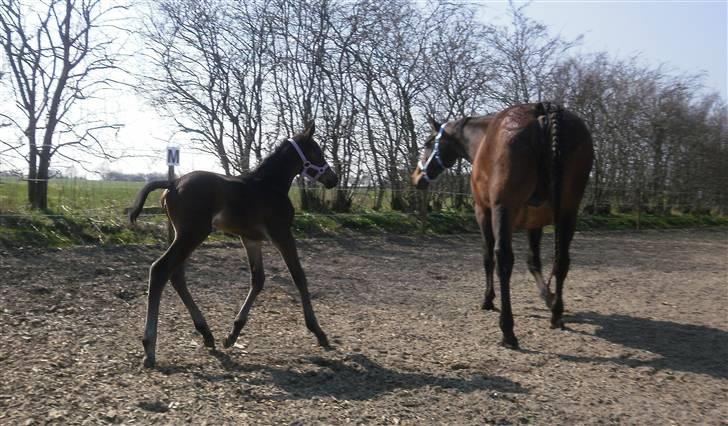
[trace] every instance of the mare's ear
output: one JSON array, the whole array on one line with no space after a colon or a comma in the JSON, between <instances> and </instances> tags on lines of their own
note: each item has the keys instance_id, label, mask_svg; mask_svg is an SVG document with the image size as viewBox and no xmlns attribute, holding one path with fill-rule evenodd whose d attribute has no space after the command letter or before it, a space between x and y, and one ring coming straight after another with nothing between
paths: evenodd
<instances>
[{"instance_id":1,"label":"mare's ear","mask_svg":"<svg viewBox=\"0 0 728 426\"><path fill-rule=\"evenodd\" d=\"M314 133L315 129L315 122L311 119L306 125L302 133L303 137L306 139L311 139Z\"/></svg>"},{"instance_id":2,"label":"mare's ear","mask_svg":"<svg viewBox=\"0 0 728 426\"><path fill-rule=\"evenodd\" d=\"M428 115L427 117L428 123L431 127L433 132L437 132L440 130L441 124L436 121L431 115Z\"/></svg>"}]
</instances>

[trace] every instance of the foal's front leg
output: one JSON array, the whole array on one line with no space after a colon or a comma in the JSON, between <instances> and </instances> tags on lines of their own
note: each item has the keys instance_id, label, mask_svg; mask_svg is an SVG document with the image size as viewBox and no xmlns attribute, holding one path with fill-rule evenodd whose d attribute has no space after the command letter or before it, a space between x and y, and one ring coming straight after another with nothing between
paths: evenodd
<instances>
[{"instance_id":1,"label":"foal's front leg","mask_svg":"<svg viewBox=\"0 0 728 426\"><path fill-rule=\"evenodd\" d=\"M276 236L271 236L271 240L279 250L300 293L307 328L317 337L319 345L326 348L330 347L327 337L320 327L316 318L311 302L308 290L306 277L300 263L294 238L289 229L287 229Z\"/></svg>"},{"instance_id":2,"label":"foal's front leg","mask_svg":"<svg viewBox=\"0 0 728 426\"><path fill-rule=\"evenodd\" d=\"M224 339L223 344L226 349L232 346L236 341L247 320L249 313L256 298L263 288L265 278L262 257L262 241L257 241L246 239L241 239L246 250L250 267L251 279L251 286L247 297L241 309L235 319L233 327L229 335Z\"/></svg>"}]
</instances>

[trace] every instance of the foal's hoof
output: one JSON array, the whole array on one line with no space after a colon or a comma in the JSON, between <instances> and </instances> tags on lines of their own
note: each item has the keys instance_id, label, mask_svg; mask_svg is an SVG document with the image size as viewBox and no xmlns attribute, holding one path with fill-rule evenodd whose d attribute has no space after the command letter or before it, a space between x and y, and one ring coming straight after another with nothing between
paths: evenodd
<instances>
[{"instance_id":1,"label":"foal's hoof","mask_svg":"<svg viewBox=\"0 0 728 426\"><path fill-rule=\"evenodd\" d=\"M204 346L211 349L215 349L215 343L214 339L212 335L210 335L204 337Z\"/></svg>"},{"instance_id":2,"label":"foal's hoof","mask_svg":"<svg viewBox=\"0 0 728 426\"><path fill-rule=\"evenodd\" d=\"M143 364L144 368L150 368L148 369L154 368L155 364L155 358L153 357L145 356L143 360Z\"/></svg>"},{"instance_id":3,"label":"foal's hoof","mask_svg":"<svg viewBox=\"0 0 728 426\"><path fill-rule=\"evenodd\" d=\"M518 350L519 348L519 344L517 338L514 336L507 337L505 335L502 341L501 345L506 348L514 350Z\"/></svg>"},{"instance_id":4,"label":"foal's hoof","mask_svg":"<svg viewBox=\"0 0 728 426\"><path fill-rule=\"evenodd\" d=\"M542 292L541 296L545 303L547 308L551 309L553 306L556 298L554 294L550 292L543 294Z\"/></svg>"},{"instance_id":5,"label":"foal's hoof","mask_svg":"<svg viewBox=\"0 0 728 426\"><path fill-rule=\"evenodd\" d=\"M320 346L326 350L330 350L333 348L332 347L329 342L327 337L326 336L322 336L324 337L318 339L318 342L319 346Z\"/></svg>"},{"instance_id":6,"label":"foal's hoof","mask_svg":"<svg viewBox=\"0 0 728 426\"><path fill-rule=\"evenodd\" d=\"M230 336L228 336L223 340L223 344L224 348L228 348L232 347L235 343L237 339Z\"/></svg>"}]
</instances>

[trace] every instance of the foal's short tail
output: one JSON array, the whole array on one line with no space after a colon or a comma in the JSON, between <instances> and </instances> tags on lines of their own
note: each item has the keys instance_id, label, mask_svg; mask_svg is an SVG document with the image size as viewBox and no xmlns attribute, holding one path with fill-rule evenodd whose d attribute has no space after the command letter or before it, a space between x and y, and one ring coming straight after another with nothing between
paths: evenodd
<instances>
[{"instance_id":1,"label":"foal's short tail","mask_svg":"<svg viewBox=\"0 0 728 426\"><path fill-rule=\"evenodd\" d=\"M136 199L129 213L129 220L131 224L135 223L137 218L141 212L146 199L149 193L155 190L164 188L165 189L169 189L172 185L172 183L168 181L153 181L146 184L141 190L138 194Z\"/></svg>"}]
</instances>

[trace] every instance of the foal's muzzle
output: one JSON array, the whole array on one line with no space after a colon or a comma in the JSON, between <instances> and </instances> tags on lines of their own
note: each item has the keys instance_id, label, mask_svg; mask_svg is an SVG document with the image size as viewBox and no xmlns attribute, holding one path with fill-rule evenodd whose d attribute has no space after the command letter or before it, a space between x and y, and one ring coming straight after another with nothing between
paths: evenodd
<instances>
[{"instance_id":1,"label":"foal's muzzle","mask_svg":"<svg viewBox=\"0 0 728 426\"><path fill-rule=\"evenodd\" d=\"M318 180L323 184L325 188L330 189L334 187L338 184L338 177L329 167L324 173Z\"/></svg>"}]
</instances>

